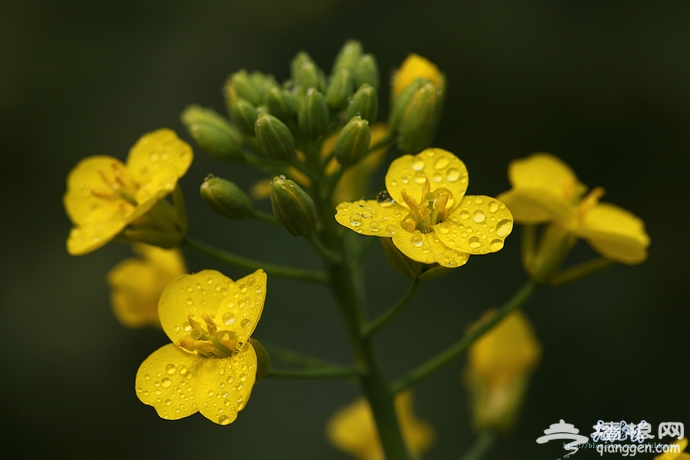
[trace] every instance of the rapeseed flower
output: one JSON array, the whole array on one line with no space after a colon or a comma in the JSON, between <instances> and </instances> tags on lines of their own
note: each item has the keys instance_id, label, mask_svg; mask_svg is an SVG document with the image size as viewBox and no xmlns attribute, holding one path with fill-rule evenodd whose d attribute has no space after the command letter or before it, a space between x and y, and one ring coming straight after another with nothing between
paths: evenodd
<instances>
[{"instance_id":1,"label":"rapeseed flower","mask_svg":"<svg viewBox=\"0 0 690 460\"><path fill-rule=\"evenodd\" d=\"M184 259L179 249L166 250L153 246L137 244L132 247L140 257L133 257L124 260L111 269L107 276L107 281L111 288L111 304L115 315L122 324L132 328L148 326L160 326L158 314L158 301L163 291L172 280L186 272Z\"/></svg>"},{"instance_id":2,"label":"rapeseed flower","mask_svg":"<svg viewBox=\"0 0 690 460\"><path fill-rule=\"evenodd\" d=\"M336 412L326 426L327 437L336 448L349 453L359 460L386 460L384 455L369 403L363 397ZM420 455L431 447L434 437L433 430L429 424L417 418L413 412L412 391L407 391L397 395L395 399L395 406L404 439L409 450L416 455Z\"/></svg>"},{"instance_id":3,"label":"rapeseed flower","mask_svg":"<svg viewBox=\"0 0 690 460\"><path fill-rule=\"evenodd\" d=\"M445 84L445 79L443 75L439 70L437 66L425 58L416 54L410 54L403 62L400 67L395 73L392 80L392 93L394 98L401 94L411 83L420 78L428 79L436 88L444 89Z\"/></svg>"},{"instance_id":4,"label":"rapeseed flower","mask_svg":"<svg viewBox=\"0 0 690 460\"><path fill-rule=\"evenodd\" d=\"M266 275L261 269L235 282L215 270L205 270L193 275L180 276L170 283L161 296L158 309L162 328L173 343L163 346L147 358L139 368L136 378L136 393L141 401L154 407L161 418L172 420L180 419L199 412L214 423L225 425L232 423L249 399L257 375L257 354L249 339L262 313L266 292Z\"/></svg>"},{"instance_id":5,"label":"rapeseed flower","mask_svg":"<svg viewBox=\"0 0 690 460\"><path fill-rule=\"evenodd\" d=\"M375 200L363 200L339 203L335 219L342 225L361 234L391 238L395 246L410 259L427 264L437 263L443 266L452 268L464 265L471 254L479 255L498 251L503 247L505 238L512 232L513 221L511 213L501 201L488 196L464 196L469 182L465 164L451 153L441 149L429 148L414 156L405 155L393 161L385 178L387 191L381 192Z\"/></svg>"},{"instance_id":6,"label":"rapeseed flower","mask_svg":"<svg viewBox=\"0 0 690 460\"><path fill-rule=\"evenodd\" d=\"M654 460L690 460L690 454L685 452L684 452L688 444L687 438L683 438L676 441L672 444L679 447L679 451L677 452L669 451L657 456L656 456Z\"/></svg>"},{"instance_id":7,"label":"rapeseed flower","mask_svg":"<svg viewBox=\"0 0 690 460\"><path fill-rule=\"evenodd\" d=\"M633 214L615 205L598 202L605 192L603 188L597 187L587 193L587 187L581 183L571 168L553 155L546 153L536 153L526 158L513 161L509 166L509 179L513 188L497 197L509 207L517 223L526 224L537 224L552 222L562 227L573 236L584 239L598 252L607 259L628 264L642 263L647 257L647 250L650 240L644 229L644 222Z\"/></svg>"},{"instance_id":8,"label":"rapeseed flower","mask_svg":"<svg viewBox=\"0 0 690 460\"><path fill-rule=\"evenodd\" d=\"M175 189L178 179L184 175L191 164L193 156L191 147L168 129L160 129L143 136L130 150L126 164L121 163L118 159L107 156L95 156L84 159L68 174L67 191L63 199L66 212L74 224L67 241L67 251L73 255L82 255L95 250L107 243L131 224L135 226L139 222L148 228L156 227L156 233L169 232L171 224L157 214L155 222L145 222L144 215L153 209L156 204ZM172 213L160 208L161 216Z\"/></svg>"}]
</instances>

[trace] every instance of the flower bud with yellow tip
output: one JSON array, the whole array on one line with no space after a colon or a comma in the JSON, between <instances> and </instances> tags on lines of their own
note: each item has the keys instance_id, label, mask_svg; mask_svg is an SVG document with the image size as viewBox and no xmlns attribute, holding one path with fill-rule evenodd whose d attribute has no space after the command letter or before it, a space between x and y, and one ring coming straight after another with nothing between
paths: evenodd
<instances>
[{"instance_id":1,"label":"flower bud with yellow tip","mask_svg":"<svg viewBox=\"0 0 690 460\"><path fill-rule=\"evenodd\" d=\"M445 78L442 72L440 72L437 66L423 57L415 54L410 54L405 60L393 77L392 82L392 100L394 100L411 84L420 78L424 78L430 82L437 88L445 90Z\"/></svg>"},{"instance_id":2,"label":"flower bud with yellow tip","mask_svg":"<svg viewBox=\"0 0 690 460\"><path fill-rule=\"evenodd\" d=\"M398 132L398 146L404 153L413 154L419 152L431 144L441 115L443 103L443 91L428 81L421 80L420 86L412 85L417 88L408 99L401 96L396 103L394 109L396 120L399 116Z\"/></svg>"}]
</instances>

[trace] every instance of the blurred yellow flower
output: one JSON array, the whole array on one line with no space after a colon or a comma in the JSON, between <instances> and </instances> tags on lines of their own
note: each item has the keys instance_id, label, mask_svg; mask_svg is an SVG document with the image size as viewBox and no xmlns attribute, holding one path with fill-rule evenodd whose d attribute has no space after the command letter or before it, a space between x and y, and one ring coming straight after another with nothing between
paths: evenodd
<instances>
[{"instance_id":1,"label":"blurred yellow flower","mask_svg":"<svg viewBox=\"0 0 690 460\"><path fill-rule=\"evenodd\" d=\"M423 57L416 54L410 54L401 65L393 77L392 84L392 89L393 99L402 93L411 83L420 78L424 78L428 80L437 88L444 89L445 83L443 75L439 70L437 66Z\"/></svg>"},{"instance_id":2,"label":"blurred yellow flower","mask_svg":"<svg viewBox=\"0 0 690 460\"><path fill-rule=\"evenodd\" d=\"M126 165L114 158L106 156L95 156L84 159L69 173L67 180L67 191L63 199L66 212L74 224L67 241L67 251L73 255L81 255L96 250L112 239L130 224L152 209L156 203L174 190L178 179L184 175L192 162L193 154L190 146L178 138L174 132L168 129L160 129L143 136L130 150Z\"/></svg>"},{"instance_id":3,"label":"blurred yellow flower","mask_svg":"<svg viewBox=\"0 0 690 460\"><path fill-rule=\"evenodd\" d=\"M656 456L654 460L690 460L690 454L685 452L684 452L688 444L687 438L683 438L678 440L673 443L673 447L678 446L678 452L669 451L660 455Z\"/></svg>"},{"instance_id":4,"label":"blurred yellow flower","mask_svg":"<svg viewBox=\"0 0 690 460\"><path fill-rule=\"evenodd\" d=\"M360 398L351 404L339 410L329 421L326 428L327 437L336 448L349 453L359 460L385 460L384 456L369 403L364 398ZM433 430L429 424L416 418L413 412L413 404L411 390L396 395L395 405L403 436L409 450L416 455L420 455L431 447L434 437Z\"/></svg>"},{"instance_id":5,"label":"blurred yellow flower","mask_svg":"<svg viewBox=\"0 0 690 460\"><path fill-rule=\"evenodd\" d=\"M148 326L160 326L158 315L158 301L163 291L172 280L186 272L185 264L181 251L177 249L166 250L154 246L135 244L132 249L141 256L126 259L121 262L111 269L107 276L107 281L111 288L111 304L115 315L122 324L132 328Z\"/></svg>"},{"instance_id":6,"label":"blurred yellow flower","mask_svg":"<svg viewBox=\"0 0 690 460\"><path fill-rule=\"evenodd\" d=\"M475 342L468 351L468 367L465 379L471 393L475 428L479 431L486 429L506 430L510 428L519 409L531 374L541 358L541 348L528 320L521 312L517 311L509 316ZM487 321L495 312L490 311L483 316L477 324Z\"/></svg>"},{"instance_id":7,"label":"blurred yellow flower","mask_svg":"<svg viewBox=\"0 0 690 460\"><path fill-rule=\"evenodd\" d=\"M336 220L342 225L361 234L383 237L390 237L397 248L410 259L427 264L437 263L443 266L452 268L464 265L471 254L479 255L498 251L503 247L505 238L512 232L513 221L510 211L497 199L486 196L464 196L469 182L465 164L451 153L441 149L429 148L414 156L405 155L393 161L385 178L387 192L381 192L376 200L363 200L340 203L337 207Z\"/></svg>"},{"instance_id":8,"label":"blurred yellow flower","mask_svg":"<svg viewBox=\"0 0 690 460\"><path fill-rule=\"evenodd\" d=\"M497 197L509 207L517 223L528 224L539 224L547 222L554 222L562 226L575 236L586 240L598 252L605 257L614 261L630 264L642 263L647 257L647 248L650 242L642 220L628 211L611 204L598 202L604 193L604 189L600 187L593 188L586 196L587 187L579 181L574 172L564 163L553 155L546 153L535 153L529 157L511 162L509 166L509 179L513 188Z\"/></svg>"},{"instance_id":9,"label":"blurred yellow flower","mask_svg":"<svg viewBox=\"0 0 690 460\"><path fill-rule=\"evenodd\" d=\"M158 311L162 328L173 343L162 347L148 357L139 368L136 378L136 394L142 402L155 408L160 417L171 420L183 418L200 411L205 417L217 424L224 425L231 424L247 403L256 380L257 356L253 346L248 341L262 313L266 292L266 275L261 269L235 282L215 270L205 270L193 275L182 275L171 282L161 296ZM194 318L199 318L204 324Z\"/></svg>"}]
</instances>

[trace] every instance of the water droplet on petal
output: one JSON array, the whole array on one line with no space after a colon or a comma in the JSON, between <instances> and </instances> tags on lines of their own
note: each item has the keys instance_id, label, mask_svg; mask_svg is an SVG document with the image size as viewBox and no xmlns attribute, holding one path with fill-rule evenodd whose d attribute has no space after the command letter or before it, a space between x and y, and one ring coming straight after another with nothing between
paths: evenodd
<instances>
[{"instance_id":1,"label":"water droplet on petal","mask_svg":"<svg viewBox=\"0 0 690 460\"><path fill-rule=\"evenodd\" d=\"M370 230L376 232L380 229L380 225L378 221L371 221L369 224L369 226Z\"/></svg>"},{"instance_id":2,"label":"water droplet on petal","mask_svg":"<svg viewBox=\"0 0 690 460\"><path fill-rule=\"evenodd\" d=\"M414 171L420 171L424 168L425 164L425 162L421 159L417 159L412 162L411 167Z\"/></svg>"},{"instance_id":3,"label":"water droplet on petal","mask_svg":"<svg viewBox=\"0 0 690 460\"><path fill-rule=\"evenodd\" d=\"M490 201L488 206L491 213L493 213L497 212L499 208L498 204L494 200Z\"/></svg>"},{"instance_id":4,"label":"water droplet on petal","mask_svg":"<svg viewBox=\"0 0 690 460\"><path fill-rule=\"evenodd\" d=\"M362 221L362 217L358 214L352 214L350 217L350 225L354 227L358 227L360 226Z\"/></svg>"},{"instance_id":5,"label":"water droplet on petal","mask_svg":"<svg viewBox=\"0 0 690 460\"><path fill-rule=\"evenodd\" d=\"M171 386L172 382L169 378L166 377L161 380L161 386L165 388L167 388Z\"/></svg>"},{"instance_id":6,"label":"water droplet on petal","mask_svg":"<svg viewBox=\"0 0 690 460\"><path fill-rule=\"evenodd\" d=\"M230 424L230 417L229 417L226 415L221 415L218 419L218 423L221 425L226 425Z\"/></svg>"},{"instance_id":7,"label":"water droplet on petal","mask_svg":"<svg viewBox=\"0 0 690 460\"><path fill-rule=\"evenodd\" d=\"M453 182L457 181L460 177L460 171L456 168L452 168L448 170L446 174L446 178L448 182Z\"/></svg>"},{"instance_id":8,"label":"water droplet on petal","mask_svg":"<svg viewBox=\"0 0 690 460\"><path fill-rule=\"evenodd\" d=\"M245 293L247 290L247 286L243 283L242 282L239 286L239 288L240 292Z\"/></svg>"},{"instance_id":9,"label":"water droplet on petal","mask_svg":"<svg viewBox=\"0 0 690 460\"><path fill-rule=\"evenodd\" d=\"M476 236L472 236L474 237L469 238L468 243L469 246L474 249L481 247L481 239Z\"/></svg>"},{"instance_id":10,"label":"water droplet on petal","mask_svg":"<svg viewBox=\"0 0 690 460\"><path fill-rule=\"evenodd\" d=\"M476 223L480 223L484 222L486 218L483 212L481 211L476 211L473 215L473 219Z\"/></svg>"},{"instance_id":11,"label":"water droplet on petal","mask_svg":"<svg viewBox=\"0 0 690 460\"><path fill-rule=\"evenodd\" d=\"M434 164L435 169L442 169L446 167L447 167L450 162L447 157L439 157Z\"/></svg>"},{"instance_id":12,"label":"water droplet on petal","mask_svg":"<svg viewBox=\"0 0 690 460\"><path fill-rule=\"evenodd\" d=\"M240 324L242 328L248 328L251 324L251 320L250 320L246 318L242 320Z\"/></svg>"},{"instance_id":13,"label":"water droplet on petal","mask_svg":"<svg viewBox=\"0 0 690 460\"><path fill-rule=\"evenodd\" d=\"M411 237L410 241L414 247L421 247L423 244L423 239L421 235L417 234L416 234Z\"/></svg>"},{"instance_id":14,"label":"water droplet on petal","mask_svg":"<svg viewBox=\"0 0 690 460\"><path fill-rule=\"evenodd\" d=\"M443 176L440 173L436 172L437 173L434 173L432 177L434 181L434 182L439 183L443 180Z\"/></svg>"},{"instance_id":15,"label":"water droplet on petal","mask_svg":"<svg viewBox=\"0 0 690 460\"><path fill-rule=\"evenodd\" d=\"M508 219L504 219L504 220L499 221L496 227L496 232L497 236L504 238L505 237L512 231L513 224L512 220Z\"/></svg>"},{"instance_id":16,"label":"water droplet on petal","mask_svg":"<svg viewBox=\"0 0 690 460\"><path fill-rule=\"evenodd\" d=\"M462 210L459 215L460 215L460 218L464 219L468 219L469 217L469 212L465 210Z\"/></svg>"},{"instance_id":17,"label":"water droplet on petal","mask_svg":"<svg viewBox=\"0 0 690 460\"><path fill-rule=\"evenodd\" d=\"M173 364L168 364L166 367L166 371L168 375L172 375L175 374L176 370L176 366Z\"/></svg>"},{"instance_id":18,"label":"water droplet on petal","mask_svg":"<svg viewBox=\"0 0 690 460\"><path fill-rule=\"evenodd\" d=\"M394 225L390 224L388 224L385 229L388 234L393 235L395 232L396 228Z\"/></svg>"},{"instance_id":19,"label":"water droplet on petal","mask_svg":"<svg viewBox=\"0 0 690 460\"><path fill-rule=\"evenodd\" d=\"M476 195L474 200L476 204L480 204L484 202L483 201L482 197L478 196L477 197Z\"/></svg>"},{"instance_id":20,"label":"water droplet on petal","mask_svg":"<svg viewBox=\"0 0 690 460\"><path fill-rule=\"evenodd\" d=\"M189 306L193 305L193 300L191 298L187 298L186 300L186 304Z\"/></svg>"},{"instance_id":21,"label":"water droplet on petal","mask_svg":"<svg viewBox=\"0 0 690 460\"><path fill-rule=\"evenodd\" d=\"M245 374L240 374L239 379L243 382L247 380L247 375Z\"/></svg>"},{"instance_id":22,"label":"water droplet on petal","mask_svg":"<svg viewBox=\"0 0 690 460\"><path fill-rule=\"evenodd\" d=\"M503 240L499 239L495 239L490 242L490 251L495 252L503 248L504 244Z\"/></svg>"},{"instance_id":23,"label":"water droplet on petal","mask_svg":"<svg viewBox=\"0 0 690 460\"><path fill-rule=\"evenodd\" d=\"M422 183L423 185L426 181L426 176L423 174L417 174L414 178L414 182L421 185Z\"/></svg>"},{"instance_id":24,"label":"water droplet on petal","mask_svg":"<svg viewBox=\"0 0 690 460\"><path fill-rule=\"evenodd\" d=\"M225 325L230 325L235 323L236 322L236 318L234 314L230 312L227 312L222 315L222 320Z\"/></svg>"}]
</instances>

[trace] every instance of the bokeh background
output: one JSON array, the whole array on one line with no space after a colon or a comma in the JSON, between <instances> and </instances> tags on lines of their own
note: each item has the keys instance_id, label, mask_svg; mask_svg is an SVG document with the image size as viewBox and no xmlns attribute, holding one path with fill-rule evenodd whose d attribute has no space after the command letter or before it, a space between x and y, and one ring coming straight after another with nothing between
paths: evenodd
<instances>
[{"instance_id":1,"label":"bokeh background","mask_svg":"<svg viewBox=\"0 0 690 460\"><path fill-rule=\"evenodd\" d=\"M122 158L142 134L161 127L172 127L188 140L178 116L187 103L196 103L224 111L221 87L227 75L244 67L287 79L290 59L303 48L327 71L344 40L357 37L377 57L384 82L410 51L429 57L447 74L448 87L445 113L434 145L455 152L469 166L471 193L496 194L507 189L507 162L539 150L555 153L571 165L585 184L606 187L606 199L643 217L652 240L649 261L636 267L616 266L594 278L565 288L541 290L525 308L544 347L543 359L534 376L519 424L495 446L486 458L557 458L565 452L556 444L537 445L534 440L561 417L587 435L597 420L659 423L669 421L690 422L687 326L689 315L687 211L690 140L690 3L683 1L531 2L307 0L207 1L70 1L52 2L5 0L0 6L0 204L2 212L0 322L2 435L0 449L7 458L137 459L141 458L326 459L347 458L329 446L322 432L331 413L357 396L357 387L339 381L265 381L256 387L250 403L231 427L218 427L199 415L166 423L134 396L134 377L141 360L168 340L157 330L124 330L111 315L105 273L131 252L126 246L111 244L85 257L68 257L64 245L70 226L61 204L67 172L82 158L99 153ZM519 262L518 231L499 254L475 258L446 278L424 284L416 301L376 340L388 374L394 379L454 341L485 308L502 304L526 279ZM228 222L206 210L196 191L206 173L215 173L248 188L258 177L248 168L216 163L197 150L194 164L182 181L190 210L190 234L243 254L276 262L318 268L302 241L256 222ZM265 312L256 337L342 362L351 360L342 328L325 289L271 278ZM438 441L426 458L457 459L473 442L466 395L460 381L462 358L416 386L416 412L435 426ZM381 311L403 293L408 283L388 266L378 245L366 260L371 314ZM189 269L217 268L236 279L246 273L187 252ZM595 255L581 242L569 260L585 260ZM596 458L597 453L580 451L577 458ZM385 114L388 97L384 89L381 111Z\"/></svg>"}]
</instances>

